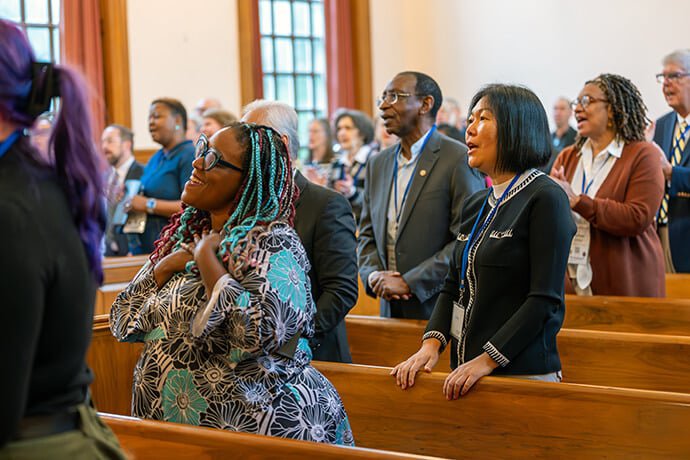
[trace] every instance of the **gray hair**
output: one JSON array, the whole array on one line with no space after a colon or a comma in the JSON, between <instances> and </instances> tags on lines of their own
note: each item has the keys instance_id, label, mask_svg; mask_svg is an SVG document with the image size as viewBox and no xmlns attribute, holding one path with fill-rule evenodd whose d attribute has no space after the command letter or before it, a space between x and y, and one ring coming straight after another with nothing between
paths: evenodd
<instances>
[{"instance_id":1,"label":"gray hair","mask_svg":"<svg viewBox=\"0 0 690 460\"><path fill-rule=\"evenodd\" d=\"M280 135L288 137L288 151L292 159L296 159L299 149L298 126L298 117L294 108L283 102L258 99L243 107L243 113L242 122L248 122L267 126L272 128L277 131Z\"/></svg>"},{"instance_id":2,"label":"gray hair","mask_svg":"<svg viewBox=\"0 0 690 460\"><path fill-rule=\"evenodd\" d=\"M690 70L690 49L681 49L673 52L664 57L663 62L662 60L663 65L671 64L672 63L680 65L686 72Z\"/></svg>"}]
</instances>

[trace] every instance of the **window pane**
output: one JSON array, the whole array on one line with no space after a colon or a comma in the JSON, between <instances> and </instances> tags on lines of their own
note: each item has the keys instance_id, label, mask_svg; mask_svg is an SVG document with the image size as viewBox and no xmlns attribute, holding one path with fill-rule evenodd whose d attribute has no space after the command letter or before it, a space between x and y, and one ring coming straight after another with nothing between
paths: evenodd
<instances>
[{"instance_id":1,"label":"window pane","mask_svg":"<svg viewBox=\"0 0 690 460\"><path fill-rule=\"evenodd\" d=\"M299 76L296 78L297 96L297 102L296 109L309 109L313 108L314 100L312 78L305 76Z\"/></svg>"},{"instance_id":2,"label":"window pane","mask_svg":"<svg viewBox=\"0 0 690 460\"><path fill-rule=\"evenodd\" d=\"M271 100L276 100L275 93L275 78L269 75L265 75L263 78L264 99Z\"/></svg>"},{"instance_id":3,"label":"window pane","mask_svg":"<svg viewBox=\"0 0 690 460\"><path fill-rule=\"evenodd\" d=\"M315 2L311 4L312 8L312 34L317 37L324 37L325 33L324 10L324 5L320 2Z\"/></svg>"},{"instance_id":4,"label":"window pane","mask_svg":"<svg viewBox=\"0 0 690 460\"><path fill-rule=\"evenodd\" d=\"M51 5L52 23L55 24L59 24L61 19L60 17L61 9L61 5L62 1L60 0L51 0Z\"/></svg>"},{"instance_id":5,"label":"window pane","mask_svg":"<svg viewBox=\"0 0 690 460\"><path fill-rule=\"evenodd\" d=\"M59 63L61 62L61 58L60 53L61 55L60 38L60 29L56 27L56 28L53 29L53 45L54 61L55 63Z\"/></svg>"},{"instance_id":6,"label":"window pane","mask_svg":"<svg viewBox=\"0 0 690 460\"><path fill-rule=\"evenodd\" d=\"M49 24L48 0L29 0L24 2L25 6L25 19L27 23L44 24Z\"/></svg>"},{"instance_id":7,"label":"window pane","mask_svg":"<svg viewBox=\"0 0 690 460\"><path fill-rule=\"evenodd\" d=\"M313 40L314 52L314 72L324 74L326 73L326 57L323 40Z\"/></svg>"},{"instance_id":8,"label":"window pane","mask_svg":"<svg viewBox=\"0 0 690 460\"><path fill-rule=\"evenodd\" d=\"M27 30L27 36L34 50L37 60L43 62L50 62L51 58L50 41L50 33L48 28L28 27Z\"/></svg>"},{"instance_id":9,"label":"window pane","mask_svg":"<svg viewBox=\"0 0 690 460\"><path fill-rule=\"evenodd\" d=\"M0 18L7 19L11 21L20 22L21 20L20 0L0 0Z\"/></svg>"},{"instance_id":10,"label":"window pane","mask_svg":"<svg viewBox=\"0 0 690 460\"><path fill-rule=\"evenodd\" d=\"M273 5L274 5L275 31L273 32L277 35L291 35L292 29L292 19L290 2L283 0L276 0Z\"/></svg>"},{"instance_id":11,"label":"window pane","mask_svg":"<svg viewBox=\"0 0 690 460\"><path fill-rule=\"evenodd\" d=\"M259 5L260 32L263 35L267 35L272 34L272 24L271 1L269 0L260 0Z\"/></svg>"},{"instance_id":12,"label":"window pane","mask_svg":"<svg viewBox=\"0 0 690 460\"><path fill-rule=\"evenodd\" d=\"M277 97L276 99L286 103L294 107L295 103L294 92L294 84L292 76L277 76Z\"/></svg>"},{"instance_id":13,"label":"window pane","mask_svg":"<svg viewBox=\"0 0 690 460\"><path fill-rule=\"evenodd\" d=\"M261 41L262 70L269 73L274 71L274 66L273 59L274 55L273 50L273 40L270 38L262 38Z\"/></svg>"},{"instance_id":14,"label":"window pane","mask_svg":"<svg viewBox=\"0 0 690 460\"><path fill-rule=\"evenodd\" d=\"M312 63L311 42L307 39L295 39L295 72L312 72Z\"/></svg>"},{"instance_id":15,"label":"window pane","mask_svg":"<svg viewBox=\"0 0 690 460\"><path fill-rule=\"evenodd\" d=\"M304 161L308 159L308 151L306 147L308 146L308 130L309 124L313 119L313 114L310 112L298 112L298 130L300 142L300 145L305 147L305 149L300 149L299 158ZM304 157L303 154L307 154Z\"/></svg>"},{"instance_id":16,"label":"window pane","mask_svg":"<svg viewBox=\"0 0 690 460\"><path fill-rule=\"evenodd\" d=\"M327 109L326 96L326 89L324 79L322 76L316 76L314 80L315 81L316 101L315 108L324 111Z\"/></svg>"},{"instance_id":17,"label":"window pane","mask_svg":"<svg viewBox=\"0 0 690 460\"><path fill-rule=\"evenodd\" d=\"M299 1L293 2L294 36L304 36L306 37L310 35L310 11L309 4L305 2Z\"/></svg>"},{"instance_id":18,"label":"window pane","mask_svg":"<svg viewBox=\"0 0 690 460\"><path fill-rule=\"evenodd\" d=\"M276 72L293 72L293 51L292 40L280 38L275 40L276 54Z\"/></svg>"}]
</instances>

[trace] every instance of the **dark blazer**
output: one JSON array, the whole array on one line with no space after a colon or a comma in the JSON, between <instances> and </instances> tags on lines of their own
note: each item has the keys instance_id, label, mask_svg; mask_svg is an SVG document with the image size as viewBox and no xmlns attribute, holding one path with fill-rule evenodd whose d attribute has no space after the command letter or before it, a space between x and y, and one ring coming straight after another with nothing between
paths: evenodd
<instances>
[{"instance_id":1,"label":"dark blazer","mask_svg":"<svg viewBox=\"0 0 690 460\"><path fill-rule=\"evenodd\" d=\"M668 228L672 259L675 269L679 272L690 273L690 244L688 244L688 236L690 236L690 139L686 139L686 144L681 156L681 163L673 168L670 184L666 189L669 195L668 220ZM677 120L677 115L674 110L657 120L655 129L654 140L663 150L668 160L671 161L674 134Z\"/></svg>"},{"instance_id":2,"label":"dark blazer","mask_svg":"<svg viewBox=\"0 0 690 460\"><path fill-rule=\"evenodd\" d=\"M402 275L414 295L411 300L387 302L381 298L381 315L406 318L429 319L447 272L455 238L459 229L462 204L465 198L484 187L484 181L478 173L468 166L467 150L466 146L435 131L418 159L418 165L401 216L396 244L397 269ZM368 295L375 296L368 283L368 277L374 271L387 270L387 216L393 179L396 145L389 148L372 157L368 164L358 246L360 275Z\"/></svg>"},{"instance_id":3,"label":"dark blazer","mask_svg":"<svg viewBox=\"0 0 690 460\"><path fill-rule=\"evenodd\" d=\"M316 302L315 329L315 336L310 342L315 360L345 362L352 362L348 343L344 318L356 302L358 293L355 224L351 207L346 198L336 192L314 184L307 180L300 172L295 171L295 181L300 191L300 195L296 203L295 228L304 246L311 265L309 273L313 298Z\"/></svg>"},{"instance_id":4,"label":"dark blazer","mask_svg":"<svg viewBox=\"0 0 690 460\"><path fill-rule=\"evenodd\" d=\"M108 221L105 236L105 256L125 256L129 253L128 242L128 237L121 232L121 226L114 226L111 222L116 207L112 207L112 209L108 209ZM141 178L144 168L140 163L134 161L130 167L125 177L125 180L137 180ZM117 251L113 250L113 242L115 242L117 246Z\"/></svg>"},{"instance_id":5,"label":"dark blazer","mask_svg":"<svg viewBox=\"0 0 690 460\"><path fill-rule=\"evenodd\" d=\"M459 296L459 277L462 255L473 225L487 195L486 191L478 192L466 201L459 233L445 284L423 338L437 338L444 346L450 343L451 369L486 352L500 365L492 374L531 375L545 374L562 370L555 339L564 319L564 279L571 242L575 229L567 196L556 183L543 173L534 171L523 177L510 191L484 232L476 236L468 263L468 274L462 300ZM450 334L453 303L459 300L466 310L461 344ZM482 215L482 223L496 203L492 197Z\"/></svg>"},{"instance_id":6,"label":"dark blazer","mask_svg":"<svg viewBox=\"0 0 690 460\"><path fill-rule=\"evenodd\" d=\"M548 175L549 174L558 155L565 148L575 143L577 136L577 131L570 126L569 127L565 134L560 138L556 138L556 131L551 133L552 145L552 152L548 163L540 169Z\"/></svg>"}]
</instances>

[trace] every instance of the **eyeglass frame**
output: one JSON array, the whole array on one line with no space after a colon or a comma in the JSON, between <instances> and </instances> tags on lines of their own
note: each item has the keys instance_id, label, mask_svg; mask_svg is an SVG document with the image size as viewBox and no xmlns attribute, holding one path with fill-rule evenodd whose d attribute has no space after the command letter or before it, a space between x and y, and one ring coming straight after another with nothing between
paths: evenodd
<instances>
[{"instance_id":1,"label":"eyeglass frame","mask_svg":"<svg viewBox=\"0 0 690 460\"><path fill-rule=\"evenodd\" d=\"M222 159L222 154L211 146L208 137L202 133L199 137L195 145L195 151L194 156L195 160L201 157L204 161L204 171L209 171L219 165L223 166L238 172L244 173L243 169L228 162ZM207 168L205 158L209 153L213 153L215 160ZM203 145L203 150L199 148Z\"/></svg>"},{"instance_id":2,"label":"eyeglass frame","mask_svg":"<svg viewBox=\"0 0 690 460\"><path fill-rule=\"evenodd\" d=\"M666 79L670 82L678 82L681 78L685 77L690 76L690 72L673 72L668 74L660 73L655 75L656 79L658 83L663 84Z\"/></svg>"},{"instance_id":3,"label":"eyeglass frame","mask_svg":"<svg viewBox=\"0 0 690 460\"><path fill-rule=\"evenodd\" d=\"M388 92L384 92L384 94L376 99L377 107L380 107L385 100L389 105L393 105L398 102L400 97L410 97L414 96L419 97L424 97L429 96L428 94L408 93L392 91ZM395 99L392 101L387 101L387 95L394 95Z\"/></svg>"},{"instance_id":4,"label":"eyeglass frame","mask_svg":"<svg viewBox=\"0 0 690 460\"><path fill-rule=\"evenodd\" d=\"M587 109L590 104L596 102L603 102L607 103L610 102L606 99L604 99L593 97L585 94L582 98L577 98L569 102L569 104L572 110L575 110L578 105L581 105L583 109ZM587 102L584 101L586 97Z\"/></svg>"}]
</instances>

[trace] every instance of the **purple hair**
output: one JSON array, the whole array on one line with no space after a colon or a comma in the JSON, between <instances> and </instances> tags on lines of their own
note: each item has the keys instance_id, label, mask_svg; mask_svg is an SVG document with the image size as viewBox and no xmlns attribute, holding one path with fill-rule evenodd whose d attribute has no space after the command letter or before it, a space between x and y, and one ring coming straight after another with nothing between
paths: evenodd
<instances>
[{"instance_id":1,"label":"purple hair","mask_svg":"<svg viewBox=\"0 0 690 460\"><path fill-rule=\"evenodd\" d=\"M104 202L101 198L102 184L102 160L96 151L92 136L89 106L84 91L85 83L78 73L64 66L53 66L59 86L60 110L48 145L55 161L54 170L65 193L72 216L85 249L93 276L100 284L103 277L100 246L105 226ZM39 114L27 110L32 85L34 54L24 33L14 24L5 20L0 20L0 114L4 119L20 128L30 128ZM38 79L33 84L41 84ZM54 97L58 94L49 94Z\"/></svg>"}]
</instances>

